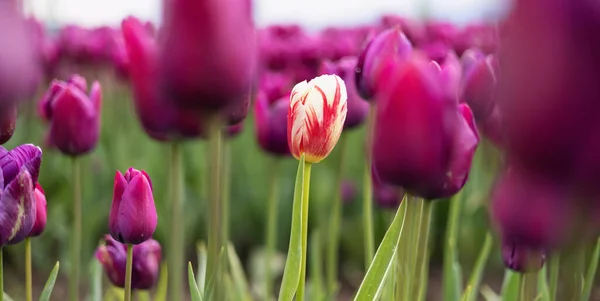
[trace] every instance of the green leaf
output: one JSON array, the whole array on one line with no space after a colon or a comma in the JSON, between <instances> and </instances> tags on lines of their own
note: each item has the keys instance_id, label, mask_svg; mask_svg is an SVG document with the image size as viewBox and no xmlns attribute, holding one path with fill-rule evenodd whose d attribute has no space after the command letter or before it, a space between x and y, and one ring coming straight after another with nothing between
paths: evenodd
<instances>
[{"instance_id":1,"label":"green leaf","mask_svg":"<svg viewBox=\"0 0 600 301\"><path fill-rule=\"evenodd\" d=\"M207 252L206 245L202 240L197 246L197 256L198 260L197 277L197 284L198 288L201 293L204 293L205 287L206 272L207 260Z\"/></svg>"},{"instance_id":2,"label":"green leaf","mask_svg":"<svg viewBox=\"0 0 600 301\"><path fill-rule=\"evenodd\" d=\"M538 273L538 290L540 293L539 297L541 301L550 301L550 296L548 283L547 274L547 265L544 265L540 271Z\"/></svg>"},{"instance_id":3,"label":"green leaf","mask_svg":"<svg viewBox=\"0 0 600 301\"><path fill-rule=\"evenodd\" d=\"M583 290L580 301L588 301L590 297L592 289L594 285L594 280L597 268L600 255L600 238L599 238L596 245L594 250L592 256L586 275Z\"/></svg>"},{"instance_id":4,"label":"green leaf","mask_svg":"<svg viewBox=\"0 0 600 301\"><path fill-rule=\"evenodd\" d=\"M501 297L494 292L489 286L485 285L484 285L481 290L481 293L486 301L502 301Z\"/></svg>"},{"instance_id":5,"label":"green leaf","mask_svg":"<svg viewBox=\"0 0 600 301\"><path fill-rule=\"evenodd\" d=\"M161 264L161 270L156 291L154 295L154 301L166 301L167 292L168 284L168 269L166 261L165 263Z\"/></svg>"},{"instance_id":6,"label":"green leaf","mask_svg":"<svg viewBox=\"0 0 600 301\"><path fill-rule=\"evenodd\" d=\"M199 290L197 284L194 274L193 269L191 262L188 262L188 282L189 286L190 294L192 301L201 301L203 300L202 295Z\"/></svg>"},{"instance_id":7,"label":"green leaf","mask_svg":"<svg viewBox=\"0 0 600 301\"><path fill-rule=\"evenodd\" d=\"M294 191L291 227L289 245L283 277L278 299L280 301L292 301L297 290L299 284L301 272L302 260L302 199L304 183L304 167L305 159L303 154L299 161Z\"/></svg>"},{"instance_id":8,"label":"green leaf","mask_svg":"<svg viewBox=\"0 0 600 301\"><path fill-rule=\"evenodd\" d=\"M230 242L227 249L231 271L232 283L241 298L239 300L247 301L251 300L251 295L247 279L246 279L243 267L233 245Z\"/></svg>"},{"instance_id":9,"label":"green leaf","mask_svg":"<svg viewBox=\"0 0 600 301\"><path fill-rule=\"evenodd\" d=\"M50 300L50 296L53 290L56 280L59 269L60 264L57 262L51 272L42 292L39 300L42 301L46 301Z\"/></svg>"},{"instance_id":10,"label":"green leaf","mask_svg":"<svg viewBox=\"0 0 600 301\"><path fill-rule=\"evenodd\" d=\"M88 300L93 301L102 301L102 271L103 273L102 267L99 261L94 258L91 264L91 273L92 277L90 279L90 296Z\"/></svg>"},{"instance_id":11,"label":"green leaf","mask_svg":"<svg viewBox=\"0 0 600 301\"><path fill-rule=\"evenodd\" d=\"M14 301L8 294L4 293L3 294L4 301Z\"/></svg>"},{"instance_id":12,"label":"green leaf","mask_svg":"<svg viewBox=\"0 0 600 301\"><path fill-rule=\"evenodd\" d=\"M386 232L382 241L378 248L376 253L362 282L354 299L356 301L370 301L378 299L386 282L386 277L394 265L395 257L398 247L398 243L401 237L403 231L405 218L407 210L407 201L405 198L399 207L393 220L390 226Z\"/></svg>"},{"instance_id":13,"label":"green leaf","mask_svg":"<svg viewBox=\"0 0 600 301\"><path fill-rule=\"evenodd\" d=\"M492 235L488 232L486 235L484 243L470 277L469 281L467 285L467 290L463 296L462 300L469 301L476 301L477 299L479 288L485 267L492 249L493 243Z\"/></svg>"},{"instance_id":14,"label":"green leaf","mask_svg":"<svg viewBox=\"0 0 600 301\"><path fill-rule=\"evenodd\" d=\"M502 300L519 300L520 294L520 281L521 275L506 268L504 280L502 286L501 296Z\"/></svg>"}]
</instances>

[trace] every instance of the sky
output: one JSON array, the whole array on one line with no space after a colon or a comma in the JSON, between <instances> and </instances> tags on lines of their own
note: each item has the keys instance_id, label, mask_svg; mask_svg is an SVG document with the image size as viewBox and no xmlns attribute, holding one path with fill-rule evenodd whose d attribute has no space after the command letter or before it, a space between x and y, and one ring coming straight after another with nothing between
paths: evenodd
<instances>
[{"instance_id":1,"label":"sky","mask_svg":"<svg viewBox=\"0 0 600 301\"><path fill-rule=\"evenodd\" d=\"M399 14L415 17L419 16L427 9L431 16L459 23L463 23L476 19L487 18L502 6L502 0L254 0L256 22L260 25L276 23L296 23L306 26L316 28L333 25L348 25L366 23L374 20L382 14ZM84 26L111 25L117 25L125 16L134 15L140 18L157 22L160 18L160 0L24 0L27 11L45 20L61 23L74 23Z\"/></svg>"}]
</instances>

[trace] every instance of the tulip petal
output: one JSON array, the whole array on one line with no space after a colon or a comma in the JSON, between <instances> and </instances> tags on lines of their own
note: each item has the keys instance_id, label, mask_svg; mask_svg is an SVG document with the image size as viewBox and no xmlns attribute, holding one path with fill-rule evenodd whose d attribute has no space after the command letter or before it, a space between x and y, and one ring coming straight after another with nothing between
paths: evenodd
<instances>
[{"instance_id":1,"label":"tulip petal","mask_svg":"<svg viewBox=\"0 0 600 301\"><path fill-rule=\"evenodd\" d=\"M0 167L2 170L3 178L2 176L3 181L2 186L3 187L11 181L15 177L19 170L19 169L16 163L8 150L0 146Z\"/></svg>"},{"instance_id":2,"label":"tulip petal","mask_svg":"<svg viewBox=\"0 0 600 301\"><path fill-rule=\"evenodd\" d=\"M98 81L94 81L91 87L89 95L89 98L93 105L95 109L97 114L100 114L101 110L102 96L101 86L99 82Z\"/></svg>"},{"instance_id":3,"label":"tulip petal","mask_svg":"<svg viewBox=\"0 0 600 301\"><path fill-rule=\"evenodd\" d=\"M120 240L122 238L128 242L136 244L144 241L150 239L156 228L157 220L157 215L149 182L145 176L135 176L129 183L122 196L122 200L119 208L118 225Z\"/></svg>"},{"instance_id":4,"label":"tulip petal","mask_svg":"<svg viewBox=\"0 0 600 301\"><path fill-rule=\"evenodd\" d=\"M124 192L127 186L127 182L125 178L120 171L117 171L115 175L114 181L113 198L109 218L109 229L112 236L116 239L118 239L120 231L118 223L118 214L123 195Z\"/></svg>"},{"instance_id":5,"label":"tulip petal","mask_svg":"<svg viewBox=\"0 0 600 301\"><path fill-rule=\"evenodd\" d=\"M30 174L33 183L37 183L42 159L42 149L32 144L25 144L17 147L11 150L10 154L16 164L18 169L25 167Z\"/></svg>"},{"instance_id":6,"label":"tulip petal","mask_svg":"<svg viewBox=\"0 0 600 301\"><path fill-rule=\"evenodd\" d=\"M31 231L35 222L36 212L35 199L33 189L33 185L30 174L26 170L22 170L7 186L0 200L1 204L8 206L9 203L16 205L16 215L15 224L12 226L10 235L8 238L8 244L15 244L24 240ZM8 214L15 213L14 210Z\"/></svg>"}]
</instances>

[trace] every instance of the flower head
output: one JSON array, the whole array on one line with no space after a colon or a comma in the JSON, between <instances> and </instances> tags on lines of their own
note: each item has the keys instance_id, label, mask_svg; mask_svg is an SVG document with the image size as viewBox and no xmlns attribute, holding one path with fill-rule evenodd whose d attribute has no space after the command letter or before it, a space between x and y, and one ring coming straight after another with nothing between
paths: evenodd
<instances>
[{"instance_id":1,"label":"flower head","mask_svg":"<svg viewBox=\"0 0 600 301\"><path fill-rule=\"evenodd\" d=\"M347 112L347 94L344 82L338 75L322 75L308 82L304 81L297 84L291 92L288 114L288 142L292 155L298 159L304 154L307 163L318 163L330 154L340 137Z\"/></svg>"},{"instance_id":2,"label":"flower head","mask_svg":"<svg viewBox=\"0 0 600 301\"><path fill-rule=\"evenodd\" d=\"M32 229L28 236L33 237L41 235L44 231L46 227L47 215L47 204L45 195L43 190L40 184L36 183L34 192L36 212L35 222Z\"/></svg>"}]
</instances>

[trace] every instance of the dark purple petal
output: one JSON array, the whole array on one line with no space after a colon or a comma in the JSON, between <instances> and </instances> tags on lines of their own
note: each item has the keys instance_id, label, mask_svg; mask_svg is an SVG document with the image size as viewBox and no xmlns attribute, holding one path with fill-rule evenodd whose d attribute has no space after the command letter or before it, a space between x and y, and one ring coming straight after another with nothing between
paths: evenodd
<instances>
[{"instance_id":1,"label":"dark purple petal","mask_svg":"<svg viewBox=\"0 0 600 301\"><path fill-rule=\"evenodd\" d=\"M37 183L42 159L42 150L38 147L32 144L25 144L17 147L11 150L10 154L19 169L25 168L31 174L32 182Z\"/></svg>"},{"instance_id":2,"label":"dark purple petal","mask_svg":"<svg viewBox=\"0 0 600 301\"><path fill-rule=\"evenodd\" d=\"M30 174L26 170L22 170L7 186L0 200L2 204L12 203L16 205L17 211L15 222L16 222L11 228L11 233L8 239L8 244L16 244L24 240L31 231L35 222L36 214L36 206L34 192L34 188L32 183ZM10 207L6 206L8 210Z\"/></svg>"},{"instance_id":3,"label":"dark purple petal","mask_svg":"<svg viewBox=\"0 0 600 301\"><path fill-rule=\"evenodd\" d=\"M6 186L12 181L19 171L19 168L13 157L8 150L0 146L0 168L2 169L3 177L3 183L2 187Z\"/></svg>"},{"instance_id":4,"label":"dark purple petal","mask_svg":"<svg viewBox=\"0 0 600 301\"><path fill-rule=\"evenodd\" d=\"M502 241L502 257L506 267L521 273L531 273L539 271L543 266L545 262L545 251L533 249L529 247L516 244L508 240Z\"/></svg>"}]
</instances>

